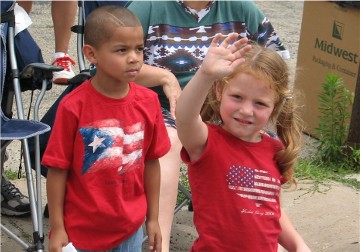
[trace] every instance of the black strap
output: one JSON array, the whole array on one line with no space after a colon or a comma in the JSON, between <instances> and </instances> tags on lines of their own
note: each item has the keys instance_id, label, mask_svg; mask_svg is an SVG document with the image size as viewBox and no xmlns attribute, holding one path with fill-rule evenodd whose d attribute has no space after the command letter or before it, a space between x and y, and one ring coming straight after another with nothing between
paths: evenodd
<instances>
[{"instance_id":1,"label":"black strap","mask_svg":"<svg viewBox=\"0 0 360 252\"><path fill-rule=\"evenodd\" d=\"M2 13L1 14L1 23L15 22L15 19L14 10L12 10Z\"/></svg>"},{"instance_id":2,"label":"black strap","mask_svg":"<svg viewBox=\"0 0 360 252\"><path fill-rule=\"evenodd\" d=\"M358 1L333 1L341 7L346 8L354 8L359 9L360 7L360 2Z\"/></svg>"}]
</instances>

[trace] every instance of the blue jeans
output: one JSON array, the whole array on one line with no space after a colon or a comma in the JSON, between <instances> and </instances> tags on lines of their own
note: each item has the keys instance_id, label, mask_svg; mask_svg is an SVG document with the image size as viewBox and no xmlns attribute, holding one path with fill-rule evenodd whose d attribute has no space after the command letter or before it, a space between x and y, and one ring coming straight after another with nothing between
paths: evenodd
<instances>
[{"instance_id":1,"label":"blue jeans","mask_svg":"<svg viewBox=\"0 0 360 252\"><path fill-rule=\"evenodd\" d=\"M77 249L77 252L141 252L142 250L143 232L142 225L134 234L120 244L113 248L109 250L103 251L83 250Z\"/></svg>"}]
</instances>

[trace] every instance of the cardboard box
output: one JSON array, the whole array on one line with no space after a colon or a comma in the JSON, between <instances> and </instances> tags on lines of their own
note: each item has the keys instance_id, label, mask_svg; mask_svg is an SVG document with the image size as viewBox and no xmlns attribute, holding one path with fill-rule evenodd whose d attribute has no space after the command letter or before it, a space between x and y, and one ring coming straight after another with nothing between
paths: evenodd
<instances>
[{"instance_id":1,"label":"cardboard box","mask_svg":"<svg viewBox=\"0 0 360 252\"><path fill-rule=\"evenodd\" d=\"M295 82L295 89L302 91L303 100L301 101L305 106L302 111L302 117L305 123L305 132L316 136L315 131L319 124L319 101L318 96L322 89L322 83L324 83L327 73L333 73L343 78L345 86L354 93L357 82L360 86L358 76L360 57L360 8L344 8L333 2L313 1L305 1L304 6L297 62L297 66Z\"/></svg>"}]
</instances>

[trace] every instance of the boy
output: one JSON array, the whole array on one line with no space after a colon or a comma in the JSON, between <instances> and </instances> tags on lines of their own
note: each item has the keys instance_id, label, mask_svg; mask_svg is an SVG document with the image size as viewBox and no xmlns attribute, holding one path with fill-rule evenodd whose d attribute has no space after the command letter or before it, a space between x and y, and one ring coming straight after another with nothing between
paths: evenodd
<instances>
[{"instance_id":1,"label":"boy","mask_svg":"<svg viewBox=\"0 0 360 252\"><path fill-rule=\"evenodd\" d=\"M119 251L141 251L142 235L141 227L146 217L147 232L149 237L149 250L154 251L161 251L161 235L158 220L158 208L160 175L159 158L168 152L170 145L157 96L154 92L133 83L143 64L143 32L140 22L132 12L119 6L106 6L97 9L90 14L85 25L83 52L87 59L97 67L96 75L64 98L59 106L50 140L41 163L48 167L47 187L48 203L50 215L51 237L49 245L49 251L60 251L61 247L71 242L78 251L114 250Z\"/></svg>"}]
</instances>

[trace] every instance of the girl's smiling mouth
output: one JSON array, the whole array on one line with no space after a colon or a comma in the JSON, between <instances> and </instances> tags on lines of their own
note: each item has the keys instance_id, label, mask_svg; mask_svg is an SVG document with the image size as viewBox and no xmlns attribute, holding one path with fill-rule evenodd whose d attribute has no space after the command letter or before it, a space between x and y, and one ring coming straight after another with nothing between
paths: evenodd
<instances>
[{"instance_id":1,"label":"girl's smiling mouth","mask_svg":"<svg viewBox=\"0 0 360 252\"><path fill-rule=\"evenodd\" d=\"M250 125L254 123L248 120L238 118L234 118L235 120L241 124Z\"/></svg>"}]
</instances>

